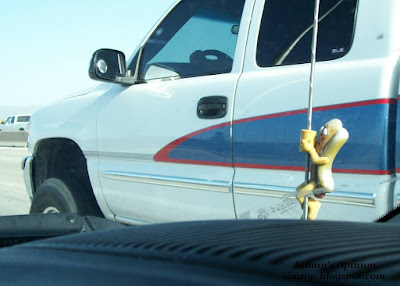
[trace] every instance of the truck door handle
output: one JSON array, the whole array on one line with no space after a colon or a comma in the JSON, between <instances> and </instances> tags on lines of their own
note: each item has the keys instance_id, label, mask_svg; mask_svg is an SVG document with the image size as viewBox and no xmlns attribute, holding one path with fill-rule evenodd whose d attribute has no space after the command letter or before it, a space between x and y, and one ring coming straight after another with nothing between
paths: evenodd
<instances>
[{"instance_id":1,"label":"truck door handle","mask_svg":"<svg viewBox=\"0 0 400 286\"><path fill-rule=\"evenodd\" d=\"M208 96L210 97L205 97L199 100L197 107L197 114L199 118L204 119L216 119L225 117L227 113L228 100L227 97L221 96Z\"/></svg>"}]
</instances>

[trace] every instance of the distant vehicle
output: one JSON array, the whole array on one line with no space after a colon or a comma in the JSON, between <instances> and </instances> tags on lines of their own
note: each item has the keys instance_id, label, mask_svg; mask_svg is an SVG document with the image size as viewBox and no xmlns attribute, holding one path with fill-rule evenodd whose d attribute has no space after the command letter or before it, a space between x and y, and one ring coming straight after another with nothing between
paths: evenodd
<instances>
[{"instance_id":1,"label":"distant vehicle","mask_svg":"<svg viewBox=\"0 0 400 286\"><path fill-rule=\"evenodd\" d=\"M12 132L27 131L27 128L30 120L31 114L18 114L20 115L16 115L6 118L8 119L4 122L6 123L1 123L0 130L0 131L7 132Z\"/></svg>"}]
</instances>

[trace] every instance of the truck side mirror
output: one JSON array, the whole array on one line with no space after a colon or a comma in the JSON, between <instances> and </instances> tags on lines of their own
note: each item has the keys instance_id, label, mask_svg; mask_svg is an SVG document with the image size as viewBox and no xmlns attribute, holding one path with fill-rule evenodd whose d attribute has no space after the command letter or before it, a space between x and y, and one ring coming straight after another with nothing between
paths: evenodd
<instances>
[{"instance_id":1,"label":"truck side mirror","mask_svg":"<svg viewBox=\"0 0 400 286\"><path fill-rule=\"evenodd\" d=\"M120 51L108 49L101 49L96 51L93 55L90 63L89 72L89 77L95 80L105 81L110 82L119 82L118 78L125 77L126 73L126 62L124 53Z\"/></svg>"}]
</instances>

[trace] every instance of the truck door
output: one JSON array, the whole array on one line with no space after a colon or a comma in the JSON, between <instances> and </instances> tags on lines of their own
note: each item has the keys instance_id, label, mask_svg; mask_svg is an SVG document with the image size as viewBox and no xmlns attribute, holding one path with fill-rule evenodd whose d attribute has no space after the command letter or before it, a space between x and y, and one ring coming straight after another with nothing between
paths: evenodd
<instances>
[{"instance_id":1,"label":"truck door","mask_svg":"<svg viewBox=\"0 0 400 286\"><path fill-rule=\"evenodd\" d=\"M2 129L2 131L14 131L15 120L15 116L11 116L13 117L9 117L6 122Z\"/></svg>"},{"instance_id":2,"label":"truck door","mask_svg":"<svg viewBox=\"0 0 400 286\"><path fill-rule=\"evenodd\" d=\"M7 119L0 127L1 128L0 131L7 131L8 126L11 122L11 117L8 117Z\"/></svg>"},{"instance_id":3,"label":"truck door","mask_svg":"<svg viewBox=\"0 0 400 286\"><path fill-rule=\"evenodd\" d=\"M233 168L231 146L231 125L234 96L237 82L241 72L248 25L253 1L235 0L185 0L176 5L154 30L143 46L141 62L137 64L138 52L128 67L133 74L138 65L142 83L128 87L113 86L101 96L97 128L100 181L104 196L109 207L119 221L131 222L131 219L149 222L156 222L235 217L232 194Z\"/></svg>"},{"instance_id":4,"label":"truck door","mask_svg":"<svg viewBox=\"0 0 400 286\"><path fill-rule=\"evenodd\" d=\"M251 24L243 72L239 82L235 101L233 127L233 154L235 171L234 186L234 199L238 218L301 218L301 209L294 196L297 186L304 181L305 154L298 151L300 131L307 123L306 117L308 101L311 44L313 21L314 1L302 0L294 1L272 0L258 0L256 4ZM385 180L390 180L391 164L387 159L387 141L391 133L388 122L393 102L386 91L391 78L383 76L386 68L384 61L371 62L370 57L383 57L375 54L384 50L377 41L365 42L363 36L369 33L385 33L381 27L374 27L369 24L367 15L377 10L384 15L386 7L355 0L330 0L321 2L316 72L315 76L313 129L318 131L323 124L333 118L339 118L350 134L350 138L336 158L334 165L335 192L326 196L318 218L323 219L372 221L387 205L389 188ZM360 17L356 30L357 9L364 11L364 17ZM365 46L369 47L370 54L365 54Z\"/></svg>"}]
</instances>

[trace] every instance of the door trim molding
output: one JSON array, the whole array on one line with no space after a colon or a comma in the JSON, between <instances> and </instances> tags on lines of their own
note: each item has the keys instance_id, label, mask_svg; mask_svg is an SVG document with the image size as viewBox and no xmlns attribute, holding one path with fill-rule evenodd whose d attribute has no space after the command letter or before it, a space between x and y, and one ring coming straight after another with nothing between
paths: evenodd
<instances>
[{"instance_id":1,"label":"door trim molding","mask_svg":"<svg viewBox=\"0 0 400 286\"><path fill-rule=\"evenodd\" d=\"M226 181L215 181L196 179L178 177L147 174L133 173L129 172L109 171L102 172L102 176L108 179L115 180L157 185L176 187L216 192L229 193L231 192L231 183Z\"/></svg>"},{"instance_id":2,"label":"door trim molding","mask_svg":"<svg viewBox=\"0 0 400 286\"><path fill-rule=\"evenodd\" d=\"M284 187L268 185L264 185L243 183L234 183L234 193L237 194L254 195L268 197L281 198L285 196L295 197L296 188L292 187ZM335 191L332 193L327 193L325 197L321 200L322 202L343 204L360 206L369 207L375 207L376 193L363 193L351 192L339 191Z\"/></svg>"}]
</instances>

